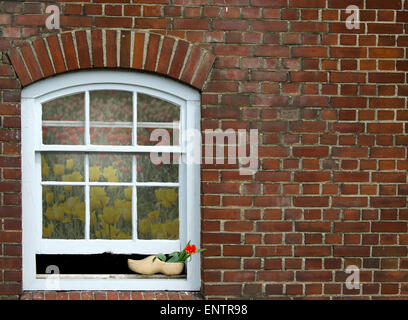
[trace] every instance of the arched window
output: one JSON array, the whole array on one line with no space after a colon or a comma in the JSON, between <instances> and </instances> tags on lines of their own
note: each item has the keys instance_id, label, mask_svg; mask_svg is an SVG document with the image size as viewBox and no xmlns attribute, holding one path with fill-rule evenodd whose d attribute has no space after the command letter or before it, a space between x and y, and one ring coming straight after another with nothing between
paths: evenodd
<instances>
[{"instance_id":1,"label":"arched window","mask_svg":"<svg viewBox=\"0 0 408 320\"><path fill-rule=\"evenodd\" d=\"M127 269L127 258L142 258L148 255L182 250L189 240L198 246L200 241L200 166L189 159L192 148L187 148L186 132L191 129L200 130L200 95L196 90L169 79L149 74L119 71L80 71L46 79L24 88L22 94L22 183L23 229L23 290L197 290L200 286L200 258L196 256L186 264L185 273L175 277L159 275L148 277L121 271ZM59 272L58 281L51 281L50 270Z\"/></svg>"}]
</instances>

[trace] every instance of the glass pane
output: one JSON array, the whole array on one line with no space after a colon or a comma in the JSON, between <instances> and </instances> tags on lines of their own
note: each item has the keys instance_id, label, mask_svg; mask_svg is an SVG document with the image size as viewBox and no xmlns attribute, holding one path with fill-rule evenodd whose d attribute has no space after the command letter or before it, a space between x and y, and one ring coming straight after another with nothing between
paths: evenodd
<instances>
[{"instance_id":1,"label":"glass pane","mask_svg":"<svg viewBox=\"0 0 408 320\"><path fill-rule=\"evenodd\" d=\"M90 187L90 239L132 239L132 187L109 187Z\"/></svg>"},{"instance_id":2,"label":"glass pane","mask_svg":"<svg viewBox=\"0 0 408 320\"><path fill-rule=\"evenodd\" d=\"M137 128L137 145L155 145L166 146L179 145L179 130L174 130L170 128Z\"/></svg>"},{"instance_id":3,"label":"glass pane","mask_svg":"<svg viewBox=\"0 0 408 320\"><path fill-rule=\"evenodd\" d=\"M42 120L75 121L84 121L84 93L80 93L76 94L62 97L56 99L42 104Z\"/></svg>"},{"instance_id":4,"label":"glass pane","mask_svg":"<svg viewBox=\"0 0 408 320\"><path fill-rule=\"evenodd\" d=\"M178 188L150 187L138 187L137 192L138 232L138 239L178 239L179 235L179 230L178 195Z\"/></svg>"},{"instance_id":5,"label":"glass pane","mask_svg":"<svg viewBox=\"0 0 408 320\"><path fill-rule=\"evenodd\" d=\"M80 186L43 186L42 191L43 225L42 237L50 239L84 239L85 214L84 191L84 187Z\"/></svg>"},{"instance_id":6,"label":"glass pane","mask_svg":"<svg viewBox=\"0 0 408 320\"><path fill-rule=\"evenodd\" d=\"M132 145L132 127L133 115L132 92L109 90L104 90L100 91L90 91L90 138L91 144L100 145Z\"/></svg>"},{"instance_id":7,"label":"glass pane","mask_svg":"<svg viewBox=\"0 0 408 320\"><path fill-rule=\"evenodd\" d=\"M110 90L102 90L100 91L90 91L90 121L113 122L132 122L133 116L132 109L133 111L132 100L133 92Z\"/></svg>"},{"instance_id":8,"label":"glass pane","mask_svg":"<svg viewBox=\"0 0 408 320\"><path fill-rule=\"evenodd\" d=\"M138 92L137 105L137 116L138 122L171 122L180 120L180 108L176 105L167 101L144 94Z\"/></svg>"},{"instance_id":9,"label":"glass pane","mask_svg":"<svg viewBox=\"0 0 408 320\"><path fill-rule=\"evenodd\" d=\"M99 127L90 127L90 138L91 144L98 145L132 145L132 128L125 128L117 127L113 128Z\"/></svg>"},{"instance_id":10,"label":"glass pane","mask_svg":"<svg viewBox=\"0 0 408 320\"><path fill-rule=\"evenodd\" d=\"M43 144L49 145L52 144L77 145L81 145L84 144L84 126L76 127L57 127L43 126L42 130L43 136Z\"/></svg>"},{"instance_id":11,"label":"glass pane","mask_svg":"<svg viewBox=\"0 0 408 320\"><path fill-rule=\"evenodd\" d=\"M89 180L92 182L131 182L132 178L132 156L128 154L97 153L89 154Z\"/></svg>"},{"instance_id":12,"label":"glass pane","mask_svg":"<svg viewBox=\"0 0 408 320\"><path fill-rule=\"evenodd\" d=\"M178 182L178 154L160 153L156 155L153 153L146 154L136 154L137 172L137 182Z\"/></svg>"},{"instance_id":13,"label":"glass pane","mask_svg":"<svg viewBox=\"0 0 408 320\"><path fill-rule=\"evenodd\" d=\"M41 158L41 163L42 181L57 181L76 182L80 182L84 181L84 155L79 153L71 153L49 152L43 152Z\"/></svg>"}]
</instances>

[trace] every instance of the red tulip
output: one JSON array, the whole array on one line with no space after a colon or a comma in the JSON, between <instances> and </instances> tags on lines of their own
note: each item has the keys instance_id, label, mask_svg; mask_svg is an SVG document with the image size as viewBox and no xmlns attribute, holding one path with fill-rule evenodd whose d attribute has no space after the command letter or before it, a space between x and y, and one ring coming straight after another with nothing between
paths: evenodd
<instances>
[{"instance_id":1,"label":"red tulip","mask_svg":"<svg viewBox=\"0 0 408 320\"><path fill-rule=\"evenodd\" d=\"M196 246L194 245L188 245L185 247L185 251L188 253L186 254L194 254L196 251Z\"/></svg>"}]
</instances>

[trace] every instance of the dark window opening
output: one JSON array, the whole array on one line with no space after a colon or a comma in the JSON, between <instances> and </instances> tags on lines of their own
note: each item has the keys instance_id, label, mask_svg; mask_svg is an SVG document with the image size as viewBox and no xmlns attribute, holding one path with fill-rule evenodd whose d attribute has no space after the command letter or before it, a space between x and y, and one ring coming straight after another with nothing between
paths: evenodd
<instances>
[{"instance_id":1,"label":"dark window opening","mask_svg":"<svg viewBox=\"0 0 408 320\"><path fill-rule=\"evenodd\" d=\"M105 253L101 254L89 254L85 255L73 254L36 254L36 274L54 274L55 266L58 268L59 274L123 274L138 275L129 269L127 260L130 259L138 260L146 257L149 255L129 254L118 254ZM185 275L185 270L183 272Z\"/></svg>"}]
</instances>

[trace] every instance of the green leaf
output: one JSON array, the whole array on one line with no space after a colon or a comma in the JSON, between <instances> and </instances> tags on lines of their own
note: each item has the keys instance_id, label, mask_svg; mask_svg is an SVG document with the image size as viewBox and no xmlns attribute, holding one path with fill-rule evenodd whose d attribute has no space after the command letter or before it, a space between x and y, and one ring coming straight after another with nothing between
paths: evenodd
<instances>
[{"instance_id":1,"label":"green leaf","mask_svg":"<svg viewBox=\"0 0 408 320\"><path fill-rule=\"evenodd\" d=\"M154 258L153 261L157 258L162 261L165 262L166 262L166 256L164 254L160 253L161 254L157 254Z\"/></svg>"},{"instance_id":2,"label":"green leaf","mask_svg":"<svg viewBox=\"0 0 408 320\"><path fill-rule=\"evenodd\" d=\"M179 258L178 255L176 256L177 255L173 256L166 262L179 262Z\"/></svg>"}]
</instances>

